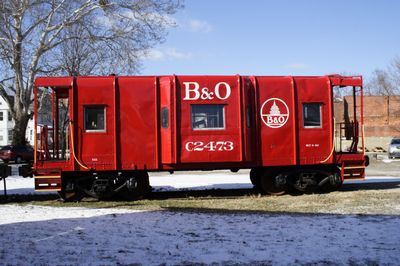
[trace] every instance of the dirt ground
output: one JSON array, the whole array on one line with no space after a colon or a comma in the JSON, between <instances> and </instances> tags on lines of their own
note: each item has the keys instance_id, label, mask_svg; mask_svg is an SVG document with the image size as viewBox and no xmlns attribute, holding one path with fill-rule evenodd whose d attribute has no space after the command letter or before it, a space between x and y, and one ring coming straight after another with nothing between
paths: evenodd
<instances>
[{"instance_id":1,"label":"dirt ground","mask_svg":"<svg viewBox=\"0 0 400 266\"><path fill-rule=\"evenodd\" d=\"M387 159L387 154L381 153L367 153L370 159L370 165L366 168L366 172L367 176L376 176L374 175L383 176L400 176L400 159L390 160Z\"/></svg>"}]
</instances>

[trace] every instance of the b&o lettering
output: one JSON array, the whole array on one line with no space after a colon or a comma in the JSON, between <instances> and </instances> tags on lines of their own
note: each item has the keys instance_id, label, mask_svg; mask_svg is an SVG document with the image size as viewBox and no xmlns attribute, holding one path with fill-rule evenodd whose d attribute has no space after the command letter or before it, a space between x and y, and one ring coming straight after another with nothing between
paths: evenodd
<instances>
[{"instance_id":1,"label":"b&o lettering","mask_svg":"<svg viewBox=\"0 0 400 266\"><path fill-rule=\"evenodd\" d=\"M183 82L185 89L185 96L182 100L212 100L216 98L220 100L225 100L229 98L231 94L231 88L229 84L225 82L220 82L216 84L213 90L206 87L202 88L201 89L199 83L195 82Z\"/></svg>"},{"instance_id":2,"label":"b&o lettering","mask_svg":"<svg viewBox=\"0 0 400 266\"><path fill-rule=\"evenodd\" d=\"M185 86L185 96L184 100L195 100L199 99L200 95L199 89L200 87L198 83L196 82L183 82L183 83Z\"/></svg>"}]
</instances>

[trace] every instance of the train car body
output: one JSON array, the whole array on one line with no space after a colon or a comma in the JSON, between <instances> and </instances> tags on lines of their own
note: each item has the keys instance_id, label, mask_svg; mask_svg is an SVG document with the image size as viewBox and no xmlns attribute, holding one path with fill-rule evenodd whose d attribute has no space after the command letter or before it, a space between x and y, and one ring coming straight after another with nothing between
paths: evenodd
<instances>
[{"instance_id":1,"label":"train car body","mask_svg":"<svg viewBox=\"0 0 400 266\"><path fill-rule=\"evenodd\" d=\"M38 77L35 82L36 150L33 167L36 191L58 191L63 198L76 200L86 195L102 198L117 194L134 199L142 197L149 188L147 172L161 171L231 169L251 169L251 179L254 185L264 191L273 194L283 193L290 186L305 192L329 184L333 187L340 185L346 177L363 178L365 165L362 128L362 77L323 76L319 77L227 76L173 76ZM351 87L354 98L353 121L349 121L344 125L337 125L334 120L333 91L337 87ZM351 144L347 151L339 150L335 142L341 129L347 130L345 135ZM51 98L51 112L44 110L42 101Z\"/></svg>"}]
</instances>

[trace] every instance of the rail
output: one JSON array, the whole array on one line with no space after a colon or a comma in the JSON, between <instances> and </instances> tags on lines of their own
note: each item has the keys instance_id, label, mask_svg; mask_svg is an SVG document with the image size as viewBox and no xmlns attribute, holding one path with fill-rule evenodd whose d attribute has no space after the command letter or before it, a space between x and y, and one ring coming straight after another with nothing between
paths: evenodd
<instances>
[{"instance_id":1,"label":"rail","mask_svg":"<svg viewBox=\"0 0 400 266\"><path fill-rule=\"evenodd\" d=\"M7 193L6 178L11 175L11 167L7 164L0 164L0 181L3 180L4 196L5 200L7 200Z\"/></svg>"},{"instance_id":2,"label":"rail","mask_svg":"<svg viewBox=\"0 0 400 266\"><path fill-rule=\"evenodd\" d=\"M55 145L55 138L58 138L59 136L54 134L54 130L45 125L38 126L39 130L39 136L37 139L36 153L39 161L58 160L69 160L70 156L70 152L68 142L68 132L65 133L65 147L60 149L59 145Z\"/></svg>"},{"instance_id":3,"label":"rail","mask_svg":"<svg viewBox=\"0 0 400 266\"><path fill-rule=\"evenodd\" d=\"M358 148L360 138L362 138L362 135L360 135L360 125L358 121L351 121L349 122L345 122L337 123L337 127L336 125L337 131L335 132L336 136L336 139L337 147L339 147L339 152L342 152L355 153L358 151L359 147ZM363 147L360 148L363 149Z\"/></svg>"}]
</instances>

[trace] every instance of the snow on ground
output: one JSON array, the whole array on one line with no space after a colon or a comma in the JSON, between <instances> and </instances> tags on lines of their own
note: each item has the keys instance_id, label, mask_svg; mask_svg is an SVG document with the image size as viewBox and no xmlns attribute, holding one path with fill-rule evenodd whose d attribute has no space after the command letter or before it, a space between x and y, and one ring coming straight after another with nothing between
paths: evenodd
<instances>
[{"instance_id":1,"label":"snow on ground","mask_svg":"<svg viewBox=\"0 0 400 266\"><path fill-rule=\"evenodd\" d=\"M58 208L33 206L1 205L0 210L0 264L25 265L59 264L78 265L107 265L139 263L145 265L176 265L200 263L223 265L236 263L252 265L257 264L289 265L298 264L326 265L339 264L364 265L400 265L400 233L400 218L396 216L310 215L295 214L291 215L257 214L219 214L187 213L164 211L136 211L113 209Z\"/></svg>"},{"instance_id":2,"label":"snow on ground","mask_svg":"<svg viewBox=\"0 0 400 266\"><path fill-rule=\"evenodd\" d=\"M168 265L189 265L197 263L221 265L243 264L252 265L272 264L277 265L335 265L339 264L360 265L400 265L400 217L383 215L354 215L270 214L242 214L192 213L165 211L139 211L109 208L105 209L42 207L43 206L0 205L0 265L104 265L127 264L159 265L164 263ZM230 174L218 172L212 174L196 173L185 173L170 175L151 175L151 185L158 191L197 189L238 188L252 188L247 173ZM22 194L33 193L33 179L14 176L7 178L8 194ZM400 182L400 177L370 176L364 182Z\"/></svg>"}]
</instances>

